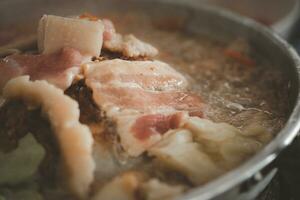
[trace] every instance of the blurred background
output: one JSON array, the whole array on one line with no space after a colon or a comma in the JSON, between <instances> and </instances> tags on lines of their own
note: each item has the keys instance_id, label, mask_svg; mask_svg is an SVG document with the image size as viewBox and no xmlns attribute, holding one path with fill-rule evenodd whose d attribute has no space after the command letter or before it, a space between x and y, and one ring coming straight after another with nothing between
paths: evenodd
<instances>
[{"instance_id":1,"label":"blurred background","mask_svg":"<svg viewBox=\"0 0 300 200\"><path fill-rule=\"evenodd\" d=\"M296 46L299 51L300 49L300 25L300 19L299 21L300 13L300 0L173 0L183 2L190 1L196 2L200 4L207 4L227 9L239 14L249 17L272 29L284 38ZM0 12L0 46L17 36L21 29L22 34L32 32L36 24L29 25L25 28L24 26L18 27L15 23L10 27L10 19L7 17L11 15L12 10L8 8L14 4L14 10L16 14L16 18L21 18L17 21L27 20L30 19L36 21L37 16L40 16L43 11L41 8L46 6L49 11L47 4L52 0L0 0L0 5L2 8L7 7L4 12ZM78 4L78 1L61 0L61 6L65 9L67 4ZM18 15L18 13L27 13L29 14L23 17ZM93 1L86 0L87 5ZM24 6L24 2L31 2ZM4 29L8 30L7 25L10 30L6 32ZM19 2L22 6L18 7ZM73 5L69 8L72 9ZM168 1L173 1L171 0L165 0Z\"/></svg>"},{"instance_id":2,"label":"blurred background","mask_svg":"<svg viewBox=\"0 0 300 200\"><path fill-rule=\"evenodd\" d=\"M204 3L210 4L228 9L232 11L248 17L252 18L261 23L271 28L283 37L289 39L291 38L292 34L295 30L296 25L299 18L300 13L299 8L299 0L204 0Z\"/></svg>"}]
</instances>

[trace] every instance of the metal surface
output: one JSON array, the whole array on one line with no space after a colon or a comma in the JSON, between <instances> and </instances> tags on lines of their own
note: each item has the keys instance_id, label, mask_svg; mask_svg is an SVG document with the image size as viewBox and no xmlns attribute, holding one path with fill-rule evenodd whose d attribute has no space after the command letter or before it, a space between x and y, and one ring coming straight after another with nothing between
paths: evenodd
<instances>
[{"instance_id":1,"label":"metal surface","mask_svg":"<svg viewBox=\"0 0 300 200\"><path fill-rule=\"evenodd\" d=\"M112 10L126 11L127 7L134 7L137 9L143 9L150 14L158 13L161 15L167 15L170 13L188 14L189 18L187 26L187 31L201 34L206 34L224 40L239 37L247 38L259 53L273 62L275 66L280 68L283 76L289 77L289 90L290 116L285 126L272 141L262 150L253 157L239 167L201 187L195 189L188 193L180 199L198 200L219 199L223 200L244 199L249 199L257 195L250 192L251 188L257 186L256 190L261 191L267 184L272 174L257 180L258 173L265 174L261 171L276 158L282 149L286 148L295 138L300 127L300 104L299 91L300 85L299 81L300 61L298 56L292 47L275 34L266 28L251 20L228 12L217 8L204 6L192 0L181 1L179 0L160 0L152 1L148 0L98 1L80 1L36 0L22 1L6 1L0 2L0 28L5 27L7 23L11 23L29 20L35 21L44 13L71 15L86 12L100 13ZM30 12L31 8L35 12ZM250 186L245 188L246 185Z\"/></svg>"}]
</instances>

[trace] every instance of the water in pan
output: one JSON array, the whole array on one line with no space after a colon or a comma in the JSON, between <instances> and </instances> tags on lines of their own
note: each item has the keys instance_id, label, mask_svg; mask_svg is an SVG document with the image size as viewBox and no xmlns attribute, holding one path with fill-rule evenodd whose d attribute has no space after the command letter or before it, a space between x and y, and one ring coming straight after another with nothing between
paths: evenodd
<instances>
[{"instance_id":1,"label":"water in pan","mask_svg":"<svg viewBox=\"0 0 300 200\"><path fill-rule=\"evenodd\" d=\"M288 114L287 87L286 81L279 70L265 58L255 53L255 51L248 42L240 38L232 41L224 42L210 39L205 36L197 36L184 32L185 19L180 17L176 18L154 19L145 14L136 12L121 15L116 13L105 15L105 17L111 18L121 32L126 33L133 33L157 47L160 51L159 58L165 61L187 76L192 83L192 89L198 92L211 107L209 117L216 121L224 121L241 128L251 122L255 121L262 124L275 134L283 125ZM228 50L240 51L250 58L241 60L233 55L228 54Z\"/></svg>"},{"instance_id":2,"label":"water in pan","mask_svg":"<svg viewBox=\"0 0 300 200\"><path fill-rule=\"evenodd\" d=\"M106 14L105 17L112 19L118 30L124 33L128 32L132 33L154 45L160 50L160 58L170 64L185 75L191 82L191 90L198 93L210 107L208 111L208 118L218 122L227 122L239 128L243 129L254 124L259 124L274 135L281 129L286 119L288 105L287 102L287 86L284 79L279 71L274 67L267 60L256 54L249 44L244 40L239 38L233 41L224 42L212 40L204 36L197 36L184 32L185 18L165 18L161 19L151 18L146 14L135 11L128 14L112 13ZM152 174L153 165L146 160L142 164L133 162L134 167L129 166L130 169L141 169L146 172L170 183L184 183L189 186L184 177L179 176L171 179L176 173L169 171L164 171L163 166L160 172ZM264 143L270 140L272 136L268 134L263 134L258 139ZM159 163L154 163L155 168L160 170ZM208 152L213 157L213 152ZM214 158L216 162L219 158Z\"/></svg>"},{"instance_id":3,"label":"water in pan","mask_svg":"<svg viewBox=\"0 0 300 200\"><path fill-rule=\"evenodd\" d=\"M227 122L241 129L246 129L254 124L258 124L266 129L271 135L266 134L260 136L259 140L266 143L273 138L283 126L288 116L288 88L287 81L280 71L264 57L256 53L254 48L246 41L242 37L231 41L222 41L214 40L206 36L201 36L188 33L184 31L185 23L185 18L178 17L170 18L156 18L142 12L135 11L124 14L114 13L106 13L102 16L112 19L119 31L123 33L132 33L157 47L160 50L159 59L169 63L188 78L191 83L191 90L198 93L209 105L208 117L214 121L219 122ZM166 175L174 176L171 171L169 174L154 174L163 180ZM173 180L176 182L186 181L179 178ZM218 162L218 157L213 159ZM147 164L146 163L145 168L147 172Z\"/></svg>"}]
</instances>

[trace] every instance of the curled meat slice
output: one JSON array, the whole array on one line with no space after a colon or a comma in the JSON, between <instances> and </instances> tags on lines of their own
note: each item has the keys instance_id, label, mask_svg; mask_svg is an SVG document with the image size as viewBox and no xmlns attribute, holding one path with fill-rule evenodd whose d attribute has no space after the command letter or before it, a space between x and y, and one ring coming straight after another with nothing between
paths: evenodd
<instances>
[{"instance_id":1,"label":"curled meat slice","mask_svg":"<svg viewBox=\"0 0 300 200\"><path fill-rule=\"evenodd\" d=\"M83 66L85 76L90 80L97 80L101 84L107 84L115 86L120 86L137 87L149 90L166 90L185 89L188 85L187 81L183 75L182 75L167 64L159 61L129 61L117 59L93 63L88 63Z\"/></svg>"},{"instance_id":2,"label":"curled meat slice","mask_svg":"<svg viewBox=\"0 0 300 200\"><path fill-rule=\"evenodd\" d=\"M93 172L94 174L95 165L92 156L92 152L93 140L92 135L88 127L79 123L79 111L77 102L73 100L68 96L64 95L63 91L49 84L45 81L30 81L28 76L23 76L11 80L7 83L3 91L3 94L6 99L12 99L16 98L21 99L31 105L41 106L42 110L48 117L51 123L55 136L58 141L62 155L65 168L67 173L66 175L67 181L71 190L80 197L84 198L87 194L94 177Z\"/></svg>"},{"instance_id":3,"label":"curled meat slice","mask_svg":"<svg viewBox=\"0 0 300 200\"><path fill-rule=\"evenodd\" d=\"M161 114L151 114L123 116L119 116L117 119L117 131L120 137L121 142L122 146L125 150L130 156L138 156L144 152L162 139L163 134L167 132L172 129L176 129L182 126L183 119L186 117L185 113L176 112L178 113L174 113L168 114L167 113Z\"/></svg>"},{"instance_id":4,"label":"curled meat slice","mask_svg":"<svg viewBox=\"0 0 300 200\"><path fill-rule=\"evenodd\" d=\"M103 47L103 48L112 52L116 52L120 53L124 56L129 58L148 57L153 57L157 55L158 54L158 50L154 47L153 46L138 39L133 35L127 35L123 36L117 33L113 33L115 34L110 34L110 39L104 40Z\"/></svg>"},{"instance_id":5,"label":"curled meat slice","mask_svg":"<svg viewBox=\"0 0 300 200\"><path fill-rule=\"evenodd\" d=\"M226 123L215 123L207 119L203 119L196 117L190 117L187 121L185 127L195 133L195 136L198 141L200 141L204 139L213 141L218 142L220 142L233 137L240 134L240 131L236 128Z\"/></svg>"},{"instance_id":6,"label":"curled meat slice","mask_svg":"<svg viewBox=\"0 0 300 200\"><path fill-rule=\"evenodd\" d=\"M18 55L18 54L5 57L4 59L0 60L0 73L2 76L0 80L0 91L9 79L22 75L30 75L30 78L34 80L46 80L51 83L62 89L65 89L71 85L73 81L80 71L80 66L83 61L83 57L77 50L70 48L64 48L58 52L53 54L43 55L32 55L28 54L22 55Z\"/></svg>"},{"instance_id":7,"label":"curled meat slice","mask_svg":"<svg viewBox=\"0 0 300 200\"><path fill-rule=\"evenodd\" d=\"M202 184L222 174L223 170L218 167L210 158L210 157L201 150L201 146L197 143L193 142L193 137L192 133L187 130L173 130L166 133L161 141L148 150L149 154L156 157L158 159L163 163L169 167L180 172L189 178L190 181L195 184Z\"/></svg>"},{"instance_id":8,"label":"curled meat slice","mask_svg":"<svg viewBox=\"0 0 300 200\"><path fill-rule=\"evenodd\" d=\"M39 23L38 34L38 43L39 51L45 54L49 54L54 53L58 51L64 47L71 47L79 50L83 55L90 56L99 56L101 51L102 45L103 34L104 30L103 23L99 20L95 21L91 21L86 19L74 18L68 18L50 15L44 15L41 19Z\"/></svg>"},{"instance_id":9,"label":"curled meat slice","mask_svg":"<svg viewBox=\"0 0 300 200\"><path fill-rule=\"evenodd\" d=\"M242 131L236 128L231 125L224 123L215 123L211 121L206 119L202 119L195 117L190 117L186 119L184 127L190 130L193 134L196 141L204 146L208 152L213 152L225 160L223 164L225 168L231 168L237 165L252 155L256 152L262 147L262 143L255 138L247 137L244 136Z\"/></svg>"}]
</instances>

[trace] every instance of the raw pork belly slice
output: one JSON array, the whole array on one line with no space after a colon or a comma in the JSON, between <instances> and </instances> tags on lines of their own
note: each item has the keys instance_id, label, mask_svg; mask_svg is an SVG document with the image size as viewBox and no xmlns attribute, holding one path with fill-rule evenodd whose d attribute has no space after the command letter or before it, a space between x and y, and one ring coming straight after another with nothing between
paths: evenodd
<instances>
[{"instance_id":1,"label":"raw pork belly slice","mask_svg":"<svg viewBox=\"0 0 300 200\"><path fill-rule=\"evenodd\" d=\"M133 35L132 34L126 35L124 36L116 32L115 28L113 24L110 20L106 19L102 20L104 27L103 44L103 48L108 51L120 53L124 56L129 58L148 57L153 57L157 55L158 54L158 50L150 44L144 42L140 40Z\"/></svg>"},{"instance_id":2,"label":"raw pork belly slice","mask_svg":"<svg viewBox=\"0 0 300 200\"><path fill-rule=\"evenodd\" d=\"M0 91L7 81L12 78L23 75L29 75L32 80L46 80L50 83L53 84L62 89L68 88L76 77L80 72L80 64L91 61L91 57L100 55L102 46L104 26L101 20L91 21L86 19L72 18L67 18L49 15L44 15L39 22L38 33L38 45L41 55L12 55L7 57L0 61L0 72L2 75L0 82Z\"/></svg>"},{"instance_id":3,"label":"raw pork belly slice","mask_svg":"<svg viewBox=\"0 0 300 200\"><path fill-rule=\"evenodd\" d=\"M65 89L71 85L76 76L80 71L80 66L83 61L83 57L80 52L74 49L70 48L62 48L59 52L52 54L42 55L17 55L19 54L8 56L0 61L0 74L2 75L0 81L0 92L6 83L6 82L12 78L23 75L29 75L32 80L46 80L50 83L62 89Z\"/></svg>"},{"instance_id":4,"label":"raw pork belly slice","mask_svg":"<svg viewBox=\"0 0 300 200\"><path fill-rule=\"evenodd\" d=\"M38 34L38 44L40 52L44 54L49 54L54 53L58 51L64 47L71 47L79 50L83 55L94 56L99 56L101 51L102 45L104 28L103 23L99 20L95 21L91 21L86 19L72 18L68 18L50 15L44 15L41 19L39 23Z\"/></svg>"},{"instance_id":5,"label":"raw pork belly slice","mask_svg":"<svg viewBox=\"0 0 300 200\"><path fill-rule=\"evenodd\" d=\"M112 60L108 60L97 63L92 63L84 65L84 69L85 73L89 78L89 80L93 79L98 81L102 85L124 86L141 88L149 90L166 90L185 89L188 84L185 78L167 64L159 61L146 61L142 62L138 61L128 61L117 59Z\"/></svg>"},{"instance_id":6,"label":"raw pork belly slice","mask_svg":"<svg viewBox=\"0 0 300 200\"><path fill-rule=\"evenodd\" d=\"M161 140L162 135L170 129L175 129L181 127L184 119L190 115L197 115L202 117L205 106L200 97L192 93L187 91L187 80L179 73L168 65L164 63L156 61L127 61L116 59L113 60L87 64L84 67L84 74L87 86L92 89L94 101L106 114L106 116L116 123L117 127L117 133L120 137L122 146L127 153L132 156L138 156L154 144Z\"/></svg>"},{"instance_id":7,"label":"raw pork belly slice","mask_svg":"<svg viewBox=\"0 0 300 200\"><path fill-rule=\"evenodd\" d=\"M86 83L93 89L94 93L93 95L94 99L99 106L106 111L109 116L110 114L112 118L114 114L121 114L125 112L125 110L133 111L133 113L155 113L161 111L189 111L193 113L203 110L203 104L199 97L195 95L188 92L174 91L148 91L138 88L122 87L102 86L96 83Z\"/></svg>"},{"instance_id":8,"label":"raw pork belly slice","mask_svg":"<svg viewBox=\"0 0 300 200\"><path fill-rule=\"evenodd\" d=\"M103 45L104 49L114 52L122 53L125 57L131 58L146 57L153 57L157 55L158 54L158 50L154 47L153 46L138 39L135 36L131 35L127 35L123 36L117 33L116 33L112 35L111 39L107 40L104 40L104 41Z\"/></svg>"}]
</instances>

